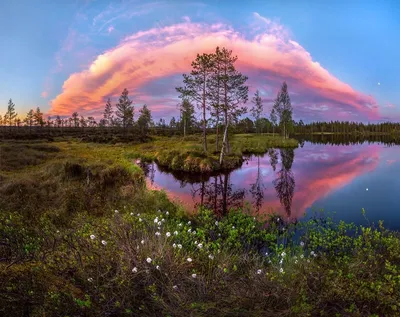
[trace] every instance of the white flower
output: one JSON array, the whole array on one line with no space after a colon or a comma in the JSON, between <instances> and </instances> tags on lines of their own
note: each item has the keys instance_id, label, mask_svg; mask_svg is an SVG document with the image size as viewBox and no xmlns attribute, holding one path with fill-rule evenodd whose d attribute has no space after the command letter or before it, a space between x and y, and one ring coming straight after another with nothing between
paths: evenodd
<instances>
[{"instance_id":1,"label":"white flower","mask_svg":"<svg viewBox=\"0 0 400 317\"><path fill-rule=\"evenodd\" d=\"M161 213L161 211L162 210L158 209L158 212Z\"/></svg>"},{"instance_id":2,"label":"white flower","mask_svg":"<svg viewBox=\"0 0 400 317\"><path fill-rule=\"evenodd\" d=\"M158 218L157 216L154 220L154 223L158 223Z\"/></svg>"},{"instance_id":3,"label":"white flower","mask_svg":"<svg viewBox=\"0 0 400 317\"><path fill-rule=\"evenodd\" d=\"M162 222L160 221L156 224L159 226L163 225L162 224Z\"/></svg>"},{"instance_id":4,"label":"white flower","mask_svg":"<svg viewBox=\"0 0 400 317\"><path fill-rule=\"evenodd\" d=\"M209 259L213 260L214 258L214 257L211 253L208 257Z\"/></svg>"},{"instance_id":5,"label":"white flower","mask_svg":"<svg viewBox=\"0 0 400 317\"><path fill-rule=\"evenodd\" d=\"M217 221L215 221L215 225L218 226L219 224L219 222Z\"/></svg>"},{"instance_id":6,"label":"white flower","mask_svg":"<svg viewBox=\"0 0 400 317\"><path fill-rule=\"evenodd\" d=\"M171 246L174 248L176 248L176 244L175 243Z\"/></svg>"},{"instance_id":7,"label":"white flower","mask_svg":"<svg viewBox=\"0 0 400 317\"><path fill-rule=\"evenodd\" d=\"M107 245L107 242L104 240L103 240L100 242L104 245Z\"/></svg>"},{"instance_id":8,"label":"white flower","mask_svg":"<svg viewBox=\"0 0 400 317\"><path fill-rule=\"evenodd\" d=\"M187 258L187 262L192 262L192 258Z\"/></svg>"},{"instance_id":9,"label":"white flower","mask_svg":"<svg viewBox=\"0 0 400 317\"><path fill-rule=\"evenodd\" d=\"M138 213L137 216L138 218L140 215L140 213Z\"/></svg>"},{"instance_id":10,"label":"white flower","mask_svg":"<svg viewBox=\"0 0 400 317\"><path fill-rule=\"evenodd\" d=\"M285 251L284 253L283 251L281 254L282 257L285 257L286 255Z\"/></svg>"},{"instance_id":11,"label":"white flower","mask_svg":"<svg viewBox=\"0 0 400 317\"><path fill-rule=\"evenodd\" d=\"M298 262L297 258L295 261L295 264L299 263Z\"/></svg>"},{"instance_id":12,"label":"white flower","mask_svg":"<svg viewBox=\"0 0 400 317\"><path fill-rule=\"evenodd\" d=\"M165 222L165 219L160 220L163 222Z\"/></svg>"},{"instance_id":13,"label":"white flower","mask_svg":"<svg viewBox=\"0 0 400 317\"><path fill-rule=\"evenodd\" d=\"M89 282L93 282L93 278L88 278L88 280Z\"/></svg>"},{"instance_id":14,"label":"white flower","mask_svg":"<svg viewBox=\"0 0 400 317\"><path fill-rule=\"evenodd\" d=\"M142 218L139 218L139 222L142 222Z\"/></svg>"},{"instance_id":15,"label":"white flower","mask_svg":"<svg viewBox=\"0 0 400 317\"><path fill-rule=\"evenodd\" d=\"M196 234L196 231L193 231L192 233L193 235Z\"/></svg>"},{"instance_id":16,"label":"white flower","mask_svg":"<svg viewBox=\"0 0 400 317\"><path fill-rule=\"evenodd\" d=\"M94 240L95 239L95 235L91 234L93 235L90 235L90 239Z\"/></svg>"},{"instance_id":17,"label":"white flower","mask_svg":"<svg viewBox=\"0 0 400 317\"><path fill-rule=\"evenodd\" d=\"M169 233L168 231L166 234L167 237L170 237L171 235L170 231Z\"/></svg>"},{"instance_id":18,"label":"white flower","mask_svg":"<svg viewBox=\"0 0 400 317\"><path fill-rule=\"evenodd\" d=\"M301 248L302 247L306 244L302 241L300 243Z\"/></svg>"},{"instance_id":19,"label":"white flower","mask_svg":"<svg viewBox=\"0 0 400 317\"><path fill-rule=\"evenodd\" d=\"M269 265L271 262L272 264L271 260L268 260Z\"/></svg>"},{"instance_id":20,"label":"white flower","mask_svg":"<svg viewBox=\"0 0 400 317\"><path fill-rule=\"evenodd\" d=\"M130 215L133 216L133 212L131 212Z\"/></svg>"},{"instance_id":21,"label":"white flower","mask_svg":"<svg viewBox=\"0 0 400 317\"><path fill-rule=\"evenodd\" d=\"M281 273L285 273L284 272L283 268L280 268L279 272Z\"/></svg>"},{"instance_id":22,"label":"white flower","mask_svg":"<svg viewBox=\"0 0 400 317\"><path fill-rule=\"evenodd\" d=\"M277 222L281 221L280 220L279 216L277 219Z\"/></svg>"},{"instance_id":23,"label":"white flower","mask_svg":"<svg viewBox=\"0 0 400 317\"><path fill-rule=\"evenodd\" d=\"M292 257L295 259L297 259L297 256Z\"/></svg>"},{"instance_id":24,"label":"white flower","mask_svg":"<svg viewBox=\"0 0 400 317\"><path fill-rule=\"evenodd\" d=\"M161 227L157 227L158 230L161 230Z\"/></svg>"},{"instance_id":25,"label":"white flower","mask_svg":"<svg viewBox=\"0 0 400 317\"><path fill-rule=\"evenodd\" d=\"M310 263L310 261L311 260L307 259L307 262Z\"/></svg>"},{"instance_id":26,"label":"white flower","mask_svg":"<svg viewBox=\"0 0 400 317\"><path fill-rule=\"evenodd\" d=\"M178 248L181 249L182 249L182 245L180 244L178 244Z\"/></svg>"},{"instance_id":27,"label":"white flower","mask_svg":"<svg viewBox=\"0 0 400 317\"><path fill-rule=\"evenodd\" d=\"M267 252L264 254L267 256L270 254Z\"/></svg>"},{"instance_id":28,"label":"white flower","mask_svg":"<svg viewBox=\"0 0 400 317\"><path fill-rule=\"evenodd\" d=\"M303 259L304 257L303 253L302 255L301 253L300 258Z\"/></svg>"},{"instance_id":29,"label":"white flower","mask_svg":"<svg viewBox=\"0 0 400 317\"><path fill-rule=\"evenodd\" d=\"M166 211L166 215L169 215L169 213L170 212Z\"/></svg>"},{"instance_id":30,"label":"white flower","mask_svg":"<svg viewBox=\"0 0 400 317\"><path fill-rule=\"evenodd\" d=\"M201 249L203 246L201 243L196 246Z\"/></svg>"},{"instance_id":31,"label":"white flower","mask_svg":"<svg viewBox=\"0 0 400 317\"><path fill-rule=\"evenodd\" d=\"M283 259L282 258L279 262L279 264L282 264L283 263Z\"/></svg>"},{"instance_id":32,"label":"white flower","mask_svg":"<svg viewBox=\"0 0 400 317\"><path fill-rule=\"evenodd\" d=\"M177 226L182 227L182 223L178 223L180 224Z\"/></svg>"},{"instance_id":33,"label":"white flower","mask_svg":"<svg viewBox=\"0 0 400 317\"><path fill-rule=\"evenodd\" d=\"M196 241L193 243L196 245L199 243Z\"/></svg>"},{"instance_id":34,"label":"white flower","mask_svg":"<svg viewBox=\"0 0 400 317\"><path fill-rule=\"evenodd\" d=\"M138 270L137 267L135 267L132 269L132 273L137 273Z\"/></svg>"},{"instance_id":35,"label":"white flower","mask_svg":"<svg viewBox=\"0 0 400 317\"><path fill-rule=\"evenodd\" d=\"M143 240L141 240L141 244L144 244L146 242Z\"/></svg>"},{"instance_id":36,"label":"white flower","mask_svg":"<svg viewBox=\"0 0 400 317\"><path fill-rule=\"evenodd\" d=\"M258 268L257 273L259 276L262 272L262 270L260 269L259 270Z\"/></svg>"},{"instance_id":37,"label":"white flower","mask_svg":"<svg viewBox=\"0 0 400 317\"><path fill-rule=\"evenodd\" d=\"M139 245L137 245L136 249L139 250Z\"/></svg>"},{"instance_id":38,"label":"white flower","mask_svg":"<svg viewBox=\"0 0 400 317\"><path fill-rule=\"evenodd\" d=\"M118 213L118 210L113 211L116 213Z\"/></svg>"},{"instance_id":39,"label":"white flower","mask_svg":"<svg viewBox=\"0 0 400 317\"><path fill-rule=\"evenodd\" d=\"M155 234L156 236L160 236L161 234L161 233L157 231Z\"/></svg>"},{"instance_id":40,"label":"white flower","mask_svg":"<svg viewBox=\"0 0 400 317\"><path fill-rule=\"evenodd\" d=\"M232 229L235 229L235 226L232 226Z\"/></svg>"},{"instance_id":41,"label":"white flower","mask_svg":"<svg viewBox=\"0 0 400 317\"><path fill-rule=\"evenodd\" d=\"M218 235L220 238L221 234L221 233L219 233Z\"/></svg>"},{"instance_id":42,"label":"white flower","mask_svg":"<svg viewBox=\"0 0 400 317\"><path fill-rule=\"evenodd\" d=\"M190 233L191 231L190 227L187 232Z\"/></svg>"},{"instance_id":43,"label":"white flower","mask_svg":"<svg viewBox=\"0 0 400 317\"><path fill-rule=\"evenodd\" d=\"M315 255L314 251L311 251L310 253L313 257Z\"/></svg>"},{"instance_id":44,"label":"white flower","mask_svg":"<svg viewBox=\"0 0 400 317\"><path fill-rule=\"evenodd\" d=\"M189 222L186 224L191 225L191 221L187 221Z\"/></svg>"},{"instance_id":45,"label":"white flower","mask_svg":"<svg viewBox=\"0 0 400 317\"><path fill-rule=\"evenodd\" d=\"M149 257L146 259L147 263L151 263L152 261L153 260Z\"/></svg>"},{"instance_id":46,"label":"white flower","mask_svg":"<svg viewBox=\"0 0 400 317\"><path fill-rule=\"evenodd\" d=\"M192 276L192 278L196 278L197 276L197 274L193 273Z\"/></svg>"},{"instance_id":47,"label":"white flower","mask_svg":"<svg viewBox=\"0 0 400 317\"><path fill-rule=\"evenodd\" d=\"M178 288L177 284L176 286L175 284L173 287L174 290L177 290Z\"/></svg>"},{"instance_id":48,"label":"white flower","mask_svg":"<svg viewBox=\"0 0 400 317\"><path fill-rule=\"evenodd\" d=\"M174 231L174 235L178 235L178 231Z\"/></svg>"},{"instance_id":49,"label":"white flower","mask_svg":"<svg viewBox=\"0 0 400 317\"><path fill-rule=\"evenodd\" d=\"M160 270L160 266L157 265L156 268L158 270Z\"/></svg>"}]
</instances>

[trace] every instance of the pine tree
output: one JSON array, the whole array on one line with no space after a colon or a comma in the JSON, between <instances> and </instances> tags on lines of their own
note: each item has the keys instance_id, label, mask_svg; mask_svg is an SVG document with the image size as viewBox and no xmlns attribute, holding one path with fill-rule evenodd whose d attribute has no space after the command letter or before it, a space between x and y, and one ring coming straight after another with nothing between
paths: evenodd
<instances>
[{"instance_id":1,"label":"pine tree","mask_svg":"<svg viewBox=\"0 0 400 317\"><path fill-rule=\"evenodd\" d=\"M5 115L5 120L7 124L7 121L10 127L10 131L11 131L11 127L14 121L17 116L17 114L15 110L15 105L12 101L12 99L9 99L7 111Z\"/></svg>"},{"instance_id":2,"label":"pine tree","mask_svg":"<svg viewBox=\"0 0 400 317\"><path fill-rule=\"evenodd\" d=\"M72 118L70 118L70 124L73 120L74 123L74 126L75 128L79 126L79 114L76 112L75 111L72 115Z\"/></svg>"},{"instance_id":3,"label":"pine tree","mask_svg":"<svg viewBox=\"0 0 400 317\"><path fill-rule=\"evenodd\" d=\"M180 109L182 128L183 126L184 138L190 129L193 125L195 120L194 115L194 108L193 106L188 99L183 99L182 103L179 106L179 111Z\"/></svg>"},{"instance_id":4,"label":"pine tree","mask_svg":"<svg viewBox=\"0 0 400 317\"><path fill-rule=\"evenodd\" d=\"M118 119L119 122L121 123L125 133L127 127L133 125L134 109L132 103L128 96L128 90L125 88L122 93L117 104L116 105L117 110L116 111L116 115Z\"/></svg>"},{"instance_id":5,"label":"pine tree","mask_svg":"<svg viewBox=\"0 0 400 317\"><path fill-rule=\"evenodd\" d=\"M24 120L27 126L28 125L29 127L29 132L31 135L31 128L34 122L34 113L32 108L27 114L25 120Z\"/></svg>"},{"instance_id":6,"label":"pine tree","mask_svg":"<svg viewBox=\"0 0 400 317\"><path fill-rule=\"evenodd\" d=\"M275 107L273 106L271 110L270 116L271 124L272 122L273 133L273 137L274 135L274 130L277 123L277 115Z\"/></svg>"},{"instance_id":7,"label":"pine tree","mask_svg":"<svg viewBox=\"0 0 400 317\"><path fill-rule=\"evenodd\" d=\"M105 121L104 120L104 124L108 126L112 126L113 124L113 112L112 107L111 100L112 99L108 98L107 103L106 103L104 112L103 117Z\"/></svg>"},{"instance_id":8,"label":"pine tree","mask_svg":"<svg viewBox=\"0 0 400 317\"><path fill-rule=\"evenodd\" d=\"M288 132L292 125L292 112L293 110L291 104L290 97L288 92L288 88L286 82L284 82L280 90L277 95L277 97L275 100L273 108L277 114L279 118L279 124L283 129L283 134L284 138L288 138Z\"/></svg>"},{"instance_id":9,"label":"pine tree","mask_svg":"<svg viewBox=\"0 0 400 317\"><path fill-rule=\"evenodd\" d=\"M43 113L41 112L39 107L37 107L35 112L34 115L34 120L36 125L43 127L44 123L45 123L43 119Z\"/></svg>"},{"instance_id":10,"label":"pine tree","mask_svg":"<svg viewBox=\"0 0 400 317\"><path fill-rule=\"evenodd\" d=\"M174 129L176 126L176 121L175 117L172 117L170 121L170 124L169 125L171 129Z\"/></svg>"},{"instance_id":11,"label":"pine tree","mask_svg":"<svg viewBox=\"0 0 400 317\"><path fill-rule=\"evenodd\" d=\"M260 117L263 111L263 109L262 98L261 98L259 90L257 90L252 100L252 101L254 104L250 111L255 119L255 122L257 133L260 133Z\"/></svg>"},{"instance_id":12,"label":"pine tree","mask_svg":"<svg viewBox=\"0 0 400 317\"><path fill-rule=\"evenodd\" d=\"M139 128L141 132L144 136L147 136L150 125L152 119L151 115L151 111L148 108L146 104L139 110L139 114L140 113L137 123Z\"/></svg>"},{"instance_id":13,"label":"pine tree","mask_svg":"<svg viewBox=\"0 0 400 317\"><path fill-rule=\"evenodd\" d=\"M202 122L203 132L203 149L205 153L207 150L207 136L206 131L207 125L206 112L209 107L207 87L208 80L209 80L213 70L213 54L205 54L199 55L198 53L196 60L192 62L192 72L188 75L183 73L184 81L183 79L184 87L177 87L176 90L181 94L179 98L187 98L191 101L195 101L198 105L202 112L202 116L203 120Z\"/></svg>"}]
</instances>

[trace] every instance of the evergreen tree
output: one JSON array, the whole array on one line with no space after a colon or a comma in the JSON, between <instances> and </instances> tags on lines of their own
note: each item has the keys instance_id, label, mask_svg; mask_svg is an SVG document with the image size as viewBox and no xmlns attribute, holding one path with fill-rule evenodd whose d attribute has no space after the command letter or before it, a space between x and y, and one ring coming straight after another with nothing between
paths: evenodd
<instances>
[{"instance_id":1,"label":"evergreen tree","mask_svg":"<svg viewBox=\"0 0 400 317\"><path fill-rule=\"evenodd\" d=\"M147 136L151 122L152 118L151 117L151 112L148 108L146 104L145 104L139 112L140 114L137 123L139 128L141 132L144 136Z\"/></svg>"},{"instance_id":2,"label":"evergreen tree","mask_svg":"<svg viewBox=\"0 0 400 317\"><path fill-rule=\"evenodd\" d=\"M170 121L170 124L169 125L171 129L177 128L176 127L176 121L175 117L172 117Z\"/></svg>"},{"instance_id":3,"label":"evergreen tree","mask_svg":"<svg viewBox=\"0 0 400 317\"><path fill-rule=\"evenodd\" d=\"M34 115L34 120L36 125L43 127L45 123L43 118L43 114L40 109L41 108L37 107L35 112Z\"/></svg>"},{"instance_id":4,"label":"evergreen tree","mask_svg":"<svg viewBox=\"0 0 400 317\"><path fill-rule=\"evenodd\" d=\"M72 115L72 118L70 118L70 124L73 120L74 123L74 126L75 128L79 126L79 114L76 112L75 111Z\"/></svg>"},{"instance_id":5,"label":"evergreen tree","mask_svg":"<svg viewBox=\"0 0 400 317\"><path fill-rule=\"evenodd\" d=\"M128 94L128 90L125 88L122 93L116 106L117 109L115 114L118 119L119 122L121 123L125 133L127 127L131 126L133 123L134 112L134 108L132 105L132 101L129 99Z\"/></svg>"},{"instance_id":6,"label":"evergreen tree","mask_svg":"<svg viewBox=\"0 0 400 317\"><path fill-rule=\"evenodd\" d=\"M270 116L271 124L272 122L273 133L273 137L274 135L275 127L277 124L277 115L276 110L274 105L271 110Z\"/></svg>"},{"instance_id":7,"label":"evergreen tree","mask_svg":"<svg viewBox=\"0 0 400 317\"><path fill-rule=\"evenodd\" d=\"M11 126L12 126L14 121L17 116L17 114L15 110L15 105L12 101L12 99L9 99L6 115L5 113L5 119L6 123L8 123L10 127L10 132L11 130Z\"/></svg>"},{"instance_id":8,"label":"evergreen tree","mask_svg":"<svg viewBox=\"0 0 400 317\"><path fill-rule=\"evenodd\" d=\"M292 126L292 112L293 110L291 104L290 97L288 92L288 88L286 82L284 82L275 100L273 108L277 114L279 118L279 123L282 128L284 138L288 138L289 131Z\"/></svg>"},{"instance_id":9,"label":"evergreen tree","mask_svg":"<svg viewBox=\"0 0 400 317\"><path fill-rule=\"evenodd\" d=\"M34 113L32 108L27 114L25 119L24 122L25 122L28 127L29 125L29 133L31 133L31 129L33 124L34 124Z\"/></svg>"},{"instance_id":10,"label":"evergreen tree","mask_svg":"<svg viewBox=\"0 0 400 317\"><path fill-rule=\"evenodd\" d=\"M179 106L181 117L181 121L184 134L184 138L188 132L189 132L195 121L194 112L194 108L193 106L188 99L183 99L182 103Z\"/></svg>"},{"instance_id":11,"label":"evergreen tree","mask_svg":"<svg viewBox=\"0 0 400 317\"><path fill-rule=\"evenodd\" d=\"M206 112L209 107L208 99L207 86L208 80L209 80L213 70L212 66L213 64L213 59L214 59L212 54L205 54L199 55L198 53L196 60L192 62L192 72L188 75L183 73L184 81L183 79L184 87L177 87L176 90L181 94L179 98L187 98L191 101L195 101L198 105L202 112L202 116L203 120L202 122L203 132L203 149L206 153L207 149L207 138L206 131L207 125Z\"/></svg>"},{"instance_id":12,"label":"evergreen tree","mask_svg":"<svg viewBox=\"0 0 400 317\"><path fill-rule=\"evenodd\" d=\"M257 133L260 133L260 117L263 111L263 109L262 98L261 98L259 90L257 90L252 100L253 104L254 104L250 111L255 119L255 121Z\"/></svg>"},{"instance_id":13,"label":"evergreen tree","mask_svg":"<svg viewBox=\"0 0 400 317\"><path fill-rule=\"evenodd\" d=\"M104 120L104 125L108 126L112 126L113 124L113 112L112 107L111 100L109 97L106 103L104 112L103 116Z\"/></svg>"}]
</instances>

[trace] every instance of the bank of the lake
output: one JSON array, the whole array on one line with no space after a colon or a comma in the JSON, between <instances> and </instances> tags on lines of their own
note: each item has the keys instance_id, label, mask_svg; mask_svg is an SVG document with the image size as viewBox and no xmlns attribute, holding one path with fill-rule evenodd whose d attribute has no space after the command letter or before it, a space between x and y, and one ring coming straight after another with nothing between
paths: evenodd
<instances>
[{"instance_id":1,"label":"bank of the lake","mask_svg":"<svg viewBox=\"0 0 400 317\"><path fill-rule=\"evenodd\" d=\"M378 225L364 227L317 218L298 224L284 222L278 217L254 218L238 210L230 212L222 217L204 209L189 217L180 205L170 201L162 191L152 191L145 187L141 170L130 161L130 147L61 142L50 144L1 144L0 185L0 314L11 316L102 316L106 315L119 316L328 316L397 316L400 308L400 241L399 234ZM21 152L25 159L15 159Z\"/></svg>"},{"instance_id":2,"label":"bank of the lake","mask_svg":"<svg viewBox=\"0 0 400 317\"><path fill-rule=\"evenodd\" d=\"M212 135L208 136L208 152L203 151L201 135L192 135L184 138L180 137L157 137L151 142L136 145L133 149L135 152L130 155L134 158L138 158L144 161L155 161L160 165L174 171L182 171L192 173L206 173L230 170L241 166L243 162L243 156L249 154L260 154L264 153L271 148L297 148L299 143L294 139L286 139L278 135L264 134L236 134L232 136L230 141L231 151L229 155L225 155L223 164L219 164L219 152L216 148L216 136Z\"/></svg>"}]
</instances>

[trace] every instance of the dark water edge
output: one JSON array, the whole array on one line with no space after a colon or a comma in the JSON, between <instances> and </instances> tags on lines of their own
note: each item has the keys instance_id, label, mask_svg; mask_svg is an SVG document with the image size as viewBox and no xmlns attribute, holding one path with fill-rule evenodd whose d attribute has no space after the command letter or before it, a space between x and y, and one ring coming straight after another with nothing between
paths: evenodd
<instances>
[{"instance_id":1,"label":"dark water edge","mask_svg":"<svg viewBox=\"0 0 400 317\"><path fill-rule=\"evenodd\" d=\"M400 230L400 197L397 192L400 187L400 147L396 145L391 137L381 138L377 142L366 138L329 135L314 135L298 139L301 143L299 149L272 149L262 155L247 156L241 167L230 172L209 174L192 174L170 171L161 167L154 163L142 165L148 180L149 185L166 190L171 196L181 202L189 210L194 210L202 205L213 210L222 217L232 208L239 208L248 213L265 216L274 213L280 215L284 221L294 221L308 219L314 213L323 210L336 220L343 220L367 225L382 220L389 229ZM367 213L363 217L362 209Z\"/></svg>"}]
</instances>

